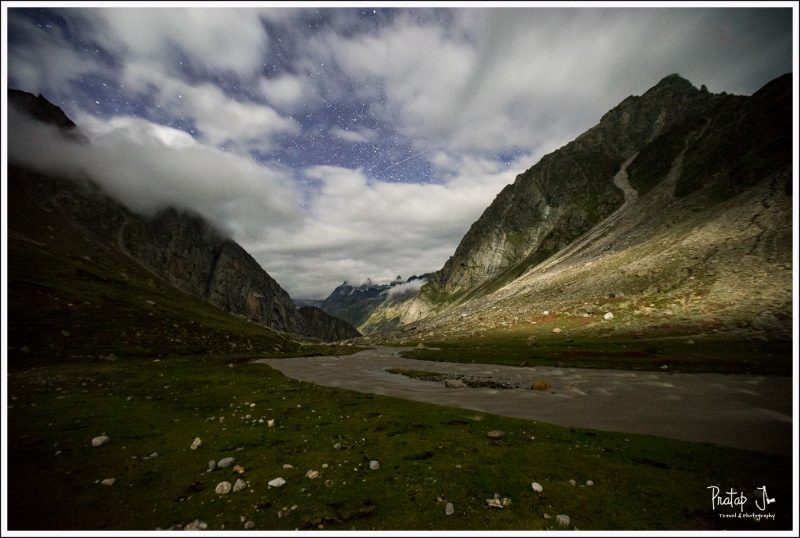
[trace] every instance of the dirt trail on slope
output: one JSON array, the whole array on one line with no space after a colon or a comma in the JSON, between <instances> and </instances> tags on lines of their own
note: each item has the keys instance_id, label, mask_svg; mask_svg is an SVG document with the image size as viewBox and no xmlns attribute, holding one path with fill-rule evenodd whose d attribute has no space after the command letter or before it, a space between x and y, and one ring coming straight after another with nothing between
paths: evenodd
<instances>
[{"instance_id":1,"label":"dirt trail on slope","mask_svg":"<svg viewBox=\"0 0 800 538\"><path fill-rule=\"evenodd\" d=\"M512 417L536 420L566 426L654 435L696 442L705 442L772 453L790 453L792 444L792 380L786 377L709 374L669 374L657 372L540 367L525 368L484 364L471 364L423 361L399 357L400 348L383 347L341 357L310 357L256 360L293 378L320 385L396 397ZM461 375L519 385L524 388L505 390L482 388L446 388L444 384L424 381L386 372L390 368L403 368ZM550 391L526 390L537 378L547 380L554 388Z\"/></svg>"}]
</instances>

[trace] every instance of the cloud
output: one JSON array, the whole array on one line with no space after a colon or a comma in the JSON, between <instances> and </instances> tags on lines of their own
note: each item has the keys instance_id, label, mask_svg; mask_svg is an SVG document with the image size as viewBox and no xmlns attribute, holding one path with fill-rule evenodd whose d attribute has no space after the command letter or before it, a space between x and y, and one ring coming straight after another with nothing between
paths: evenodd
<instances>
[{"instance_id":1,"label":"cloud","mask_svg":"<svg viewBox=\"0 0 800 538\"><path fill-rule=\"evenodd\" d=\"M378 137L378 133L376 130L367 128L351 129L344 129L339 127L335 127L329 130L331 135L347 142L356 143L367 143L375 141Z\"/></svg>"},{"instance_id":2,"label":"cloud","mask_svg":"<svg viewBox=\"0 0 800 538\"><path fill-rule=\"evenodd\" d=\"M341 281L360 282L368 275L376 281L392 281L397 274L420 274L437 269L451 256L459 240L501 189L513 180L531 159L531 154L507 165L472 157L466 158L443 184L395 183L369 180L362 170L318 165L306 170L305 175L319 182L319 191L308 205L302 225L283 236L244 245L258 260L264 260L272 275L290 291L309 297L325 297Z\"/></svg>"},{"instance_id":3,"label":"cloud","mask_svg":"<svg viewBox=\"0 0 800 538\"><path fill-rule=\"evenodd\" d=\"M169 67L182 56L197 67L219 72L230 72L242 76L253 76L262 64L264 55L268 50L268 37L257 10L249 9L185 8L160 8L147 8L77 9L71 16L82 18L92 24L96 36L102 45L111 50L118 50L124 46L124 54L139 59L146 59Z\"/></svg>"},{"instance_id":4,"label":"cloud","mask_svg":"<svg viewBox=\"0 0 800 538\"><path fill-rule=\"evenodd\" d=\"M201 140L212 145L221 146L229 142L243 149L267 149L272 147L273 136L289 134L296 134L300 129L296 121L289 117L285 117L267 105L233 100L217 86L210 83L190 84L179 79L168 75L152 64L131 62L124 67L120 78L132 91L149 92L150 97L171 117L191 118L196 126Z\"/></svg>"},{"instance_id":5,"label":"cloud","mask_svg":"<svg viewBox=\"0 0 800 538\"><path fill-rule=\"evenodd\" d=\"M303 77L286 73L272 78L262 78L259 82L259 90L264 94L271 104L283 110L292 110L315 96L313 89Z\"/></svg>"},{"instance_id":6,"label":"cloud","mask_svg":"<svg viewBox=\"0 0 800 538\"><path fill-rule=\"evenodd\" d=\"M284 170L258 165L249 159L201 144L184 132L155 124L138 118L120 117L105 121L87 117L81 118L81 129L92 140L92 144L81 144L64 139L54 128L33 120L12 107L9 111L9 125L15 136L9 142L9 161L27 166L41 172L79 179L88 177L135 212L148 216L168 206L189 209L206 218L222 232L241 241L261 238L260 229L266 227L276 234L284 233L299 222L298 203L291 178Z\"/></svg>"},{"instance_id":7,"label":"cloud","mask_svg":"<svg viewBox=\"0 0 800 538\"><path fill-rule=\"evenodd\" d=\"M424 149L436 144L454 150L490 153L514 147L533 148L558 140L564 143L598 121L603 113L632 93L640 94L667 74L678 72L699 85L705 83L713 91L751 93L772 77L791 70L790 17L762 10L700 9L537 9L472 9L455 11L453 27L420 21L406 13L376 32L353 35L329 32L314 36L308 46L309 54L336 65L360 92L359 98L382 99L375 111ZM770 23L782 30L773 35L767 28Z\"/></svg>"},{"instance_id":8,"label":"cloud","mask_svg":"<svg viewBox=\"0 0 800 538\"><path fill-rule=\"evenodd\" d=\"M387 295L390 297L395 297L413 294L417 292L427 281L427 279L420 278L412 281L396 285L387 290Z\"/></svg>"}]
</instances>

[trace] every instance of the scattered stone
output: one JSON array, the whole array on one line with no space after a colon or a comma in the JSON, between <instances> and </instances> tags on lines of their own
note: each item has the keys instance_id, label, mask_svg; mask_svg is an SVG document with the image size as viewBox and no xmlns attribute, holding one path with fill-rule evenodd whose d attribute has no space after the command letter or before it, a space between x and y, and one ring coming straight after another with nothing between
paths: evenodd
<instances>
[{"instance_id":1,"label":"scattered stone","mask_svg":"<svg viewBox=\"0 0 800 538\"><path fill-rule=\"evenodd\" d=\"M542 312L542 315L547 316L549 315L549 312L550 311L546 310Z\"/></svg>"},{"instance_id":2,"label":"scattered stone","mask_svg":"<svg viewBox=\"0 0 800 538\"><path fill-rule=\"evenodd\" d=\"M586 486L590 486L590 487L594 485L594 482L591 480L587 480L586 482Z\"/></svg>"},{"instance_id":3,"label":"scattered stone","mask_svg":"<svg viewBox=\"0 0 800 538\"><path fill-rule=\"evenodd\" d=\"M448 388L463 388L466 386L464 382L462 380L458 379L446 379L445 382L445 386Z\"/></svg>"},{"instance_id":4,"label":"scattered stone","mask_svg":"<svg viewBox=\"0 0 800 538\"><path fill-rule=\"evenodd\" d=\"M255 527L255 523L253 521L249 520L250 521L245 522L244 527L245 530L250 530L254 528Z\"/></svg>"},{"instance_id":5,"label":"scattered stone","mask_svg":"<svg viewBox=\"0 0 800 538\"><path fill-rule=\"evenodd\" d=\"M336 450L340 450L342 447L341 443L338 443L338 442L334 444L333 447Z\"/></svg>"},{"instance_id":6,"label":"scattered stone","mask_svg":"<svg viewBox=\"0 0 800 538\"><path fill-rule=\"evenodd\" d=\"M196 518L195 520L187 524L183 529L188 531L197 530L206 530L208 527L207 523Z\"/></svg>"},{"instance_id":7,"label":"scattered stone","mask_svg":"<svg viewBox=\"0 0 800 538\"><path fill-rule=\"evenodd\" d=\"M452 503L448 502L445 507L445 514L448 516L452 515L454 512L454 507Z\"/></svg>"},{"instance_id":8,"label":"scattered stone","mask_svg":"<svg viewBox=\"0 0 800 538\"><path fill-rule=\"evenodd\" d=\"M313 480L319 477L319 472L315 470L310 470L306 473L305 477Z\"/></svg>"},{"instance_id":9,"label":"scattered stone","mask_svg":"<svg viewBox=\"0 0 800 538\"><path fill-rule=\"evenodd\" d=\"M147 457L151 459L154 458L155 458L159 456L158 452L153 452Z\"/></svg>"},{"instance_id":10,"label":"scattered stone","mask_svg":"<svg viewBox=\"0 0 800 538\"><path fill-rule=\"evenodd\" d=\"M552 330L552 332L557 334L562 332L562 329L557 327Z\"/></svg>"},{"instance_id":11,"label":"scattered stone","mask_svg":"<svg viewBox=\"0 0 800 538\"><path fill-rule=\"evenodd\" d=\"M107 435L102 435L100 436L94 437L91 442L91 443L93 447L98 447L103 445L110 441L110 437L106 436Z\"/></svg>"},{"instance_id":12,"label":"scattered stone","mask_svg":"<svg viewBox=\"0 0 800 538\"><path fill-rule=\"evenodd\" d=\"M225 481L218 483L215 489L216 493L221 495L229 493L231 490L231 483L227 481Z\"/></svg>"},{"instance_id":13,"label":"scattered stone","mask_svg":"<svg viewBox=\"0 0 800 538\"><path fill-rule=\"evenodd\" d=\"M115 482L115 478L107 478L103 480L102 479L101 485L106 486L113 486Z\"/></svg>"},{"instance_id":14,"label":"scattered stone","mask_svg":"<svg viewBox=\"0 0 800 538\"><path fill-rule=\"evenodd\" d=\"M267 422L267 426L270 428L274 427L275 425L275 420L273 419L269 419Z\"/></svg>"},{"instance_id":15,"label":"scattered stone","mask_svg":"<svg viewBox=\"0 0 800 538\"><path fill-rule=\"evenodd\" d=\"M544 513L543 515L544 519L551 519L551 517L548 513Z\"/></svg>"},{"instance_id":16,"label":"scattered stone","mask_svg":"<svg viewBox=\"0 0 800 538\"><path fill-rule=\"evenodd\" d=\"M380 463L376 460L372 460L369 462L369 466L370 470L376 471L376 470L380 469Z\"/></svg>"},{"instance_id":17,"label":"scattered stone","mask_svg":"<svg viewBox=\"0 0 800 538\"><path fill-rule=\"evenodd\" d=\"M420 342L416 347L417 350L422 350L426 349L426 345L425 347L424 343Z\"/></svg>"},{"instance_id":18,"label":"scattered stone","mask_svg":"<svg viewBox=\"0 0 800 538\"><path fill-rule=\"evenodd\" d=\"M559 527L565 528L569 527L570 523L570 519L569 516L562 514L556 516L556 522Z\"/></svg>"},{"instance_id":19,"label":"scattered stone","mask_svg":"<svg viewBox=\"0 0 800 538\"><path fill-rule=\"evenodd\" d=\"M606 312L603 317L604 320L609 321L614 319L614 314L611 312Z\"/></svg>"},{"instance_id":20,"label":"scattered stone","mask_svg":"<svg viewBox=\"0 0 800 538\"><path fill-rule=\"evenodd\" d=\"M543 490L542 486L538 482L533 482L531 485L534 492L541 493Z\"/></svg>"},{"instance_id":21,"label":"scattered stone","mask_svg":"<svg viewBox=\"0 0 800 538\"><path fill-rule=\"evenodd\" d=\"M198 437L196 437L191 444L190 447L191 450L196 450L203 445L202 440Z\"/></svg>"},{"instance_id":22,"label":"scattered stone","mask_svg":"<svg viewBox=\"0 0 800 538\"><path fill-rule=\"evenodd\" d=\"M213 471L217 468L217 464L215 460L209 460L208 463L208 467L207 472L209 472Z\"/></svg>"},{"instance_id":23,"label":"scattered stone","mask_svg":"<svg viewBox=\"0 0 800 538\"><path fill-rule=\"evenodd\" d=\"M572 486L576 486L576 481L574 479L570 479L569 482L570 485Z\"/></svg>"},{"instance_id":24,"label":"scattered stone","mask_svg":"<svg viewBox=\"0 0 800 538\"><path fill-rule=\"evenodd\" d=\"M496 493L495 497L491 499L486 499L486 503L488 507L501 509L506 507L511 504L511 499L506 497L501 499L497 497L499 497Z\"/></svg>"},{"instance_id":25,"label":"scattered stone","mask_svg":"<svg viewBox=\"0 0 800 538\"><path fill-rule=\"evenodd\" d=\"M233 492L237 492L240 491L246 487L246 482L240 478L239 479L238 477L233 486Z\"/></svg>"},{"instance_id":26,"label":"scattered stone","mask_svg":"<svg viewBox=\"0 0 800 538\"><path fill-rule=\"evenodd\" d=\"M502 505L499 499L495 499L493 498L491 499L486 499L486 505L491 508L495 508L502 509Z\"/></svg>"},{"instance_id":27,"label":"scattered stone","mask_svg":"<svg viewBox=\"0 0 800 538\"><path fill-rule=\"evenodd\" d=\"M234 470L232 471L239 474L243 474L245 472L245 468L240 465L235 465L232 470Z\"/></svg>"},{"instance_id":28,"label":"scattered stone","mask_svg":"<svg viewBox=\"0 0 800 538\"><path fill-rule=\"evenodd\" d=\"M276 487L274 488L282 487L286 482L283 478L279 477L276 478L268 482L268 486L271 487Z\"/></svg>"},{"instance_id":29,"label":"scattered stone","mask_svg":"<svg viewBox=\"0 0 800 538\"><path fill-rule=\"evenodd\" d=\"M233 464L235 460L233 457L227 457L220 459L217 463L217 467L222 468L226 468Z\"/></svg>"},{"instance_id":30,"label":"scattered stone","mask_svg":"<svg viewBox=\"0 0 800 538\"><path fill-rule=\"evenodd\" d=\"M321 467L323 468L321 469L328 469L329 467L330 466L326 463L323 463Z\"/></svg>"},{"instance_id":31,"label":"scattered stone","mask_svg":"<svg viewBox=\"0 0 800 538\"><path fill-rule=\"evenodd\" d=\"M287 470L293 469L293 465L289 464L283 464L282 467L282 469Z\"/></svg>"},{"instance_id":32,"label":"scattered stone","mask_svg":"<svg viewBox=\"0 0 800 538\"><path fill-rule=\"evenodd\" d=\"M660 369L665 370L669 368L668 365L664 364L666 365L661 365Z\"/></svg>"},{"instance_id":33,"label":"scattered stone","mask_svg":"<svg viewBox=\"0 0 800 538\"><path fill-rule=\"evenodd\" d=\"M506 434L502 431L498 430L494 430L487 432L486 435L489 439L501 439Z\"/></svg>"}]
</instances>

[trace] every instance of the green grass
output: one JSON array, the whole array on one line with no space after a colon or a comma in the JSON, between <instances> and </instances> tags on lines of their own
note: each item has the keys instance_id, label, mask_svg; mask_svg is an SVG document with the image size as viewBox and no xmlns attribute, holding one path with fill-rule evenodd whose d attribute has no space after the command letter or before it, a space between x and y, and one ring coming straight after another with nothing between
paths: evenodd
<instances>
[{"instance_id":1,"label":"green grass","mask_svg":"<svg viewBox=\"0 0 800 538\"><path fill-rule=\"evenodd\" d=\"M9 476L9 525L11 529L156 529L201 519L212 529L242 530L241 516L254 522L257 529L365 529L548 529L557 514L567 514L578 529L648 529L789 528L791 524L791 459L645 436L574 429L323 387L291 380L266 366L231 357L183 356L177 357L59 363L13 370L9 378L8 446ZM765 483L776 500L777 521L756 524L743 520L721 520L710 508L709 484L751 490ZM230 455L244 468L248 489L222 496L213 491L218 482L237 477L228 469L206 473L207 461ZM483 507L494 492L513 501L502 511ZM92 437L107 433L112 440L102 447L90 447ZM281 475L288 482L281 489L269 489L266 482ZM497 442L485 437L488 430L504 430L505 436ZM456 514L446 517L443 502L453 502ZM196 452L188 448L196 435L204 441ZM310 468L322 473L315 481L303 477ZM542 495L530 490L533 480L544 486ZM117 482L108 488L97 482L112 476ZM373 458L382 464L376 472L367 467ZM283 507L289 508L288 517L277 517ZM275 418L274 429L265 423ZM595 485L580 487L588 479Z\"/></svg>"},{"instance_id":2,"label":"green grass","mask_svg":"<svg viewBox=\"0 0 800 538\"><path fill-rule=\"evenodd\" d=\"M545 366L591 368L609 368L701 373L699 372L792 375L792 357L791 342L747 340L735 341L711 337L666 337L660 338L600 337L596 334L578 333L574 335L537 332L535 345L527 344L531 331L527 329L495 329L480 335L450 340L425 340L426 349L416 349L402 353L406 357L421 360L497 364L513 366ZM567 323L550 320L542 324L565 327Z\"/></svg>"}]
</instances>

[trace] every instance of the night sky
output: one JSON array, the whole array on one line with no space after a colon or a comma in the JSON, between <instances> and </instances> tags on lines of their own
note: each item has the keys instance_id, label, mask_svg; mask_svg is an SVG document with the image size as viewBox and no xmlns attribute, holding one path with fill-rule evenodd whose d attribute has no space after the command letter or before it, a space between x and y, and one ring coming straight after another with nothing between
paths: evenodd
<instances>
[{"instance_id":1,"label":"night sky","mask_svg":"<svg viewBox=\"0 0 800 538\"><path fill-rule=\"evenodd\" d=\"M259 8L155 8L10 8L3 22L8 25L8 86L43 95L64 110L94 142L91 153L63 159L65 169L80 168L130 207L145 214L172 204L199 213L243 245L294 298L323 298L341 281L385 280L438 269L453 252L462 236L501 189L545 154L573 139L628 95L641 93L673 72L715 92L750 94L774 77L792 70L791 9L546 9L529 7L509 9Z\"/></svg>"}]
</instances>

